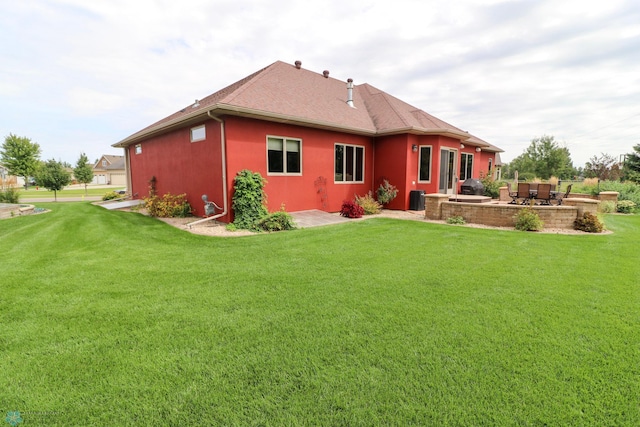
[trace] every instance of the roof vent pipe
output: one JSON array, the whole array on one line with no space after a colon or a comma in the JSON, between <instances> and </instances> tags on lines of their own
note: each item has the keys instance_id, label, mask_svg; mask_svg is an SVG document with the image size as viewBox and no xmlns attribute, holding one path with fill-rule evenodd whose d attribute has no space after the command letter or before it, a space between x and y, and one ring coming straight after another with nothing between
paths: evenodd
<instances>
[{"instance_id":1,"label":"roof vent pipe","mask_svg":"<svg viewBox=\"0 0 640 427\"><path fill-rule=\"evenodd\" d=\"M329 72L328 70L324 70L323 72L323 76L326 78L330 77L329 76Z\"/></svg>"},{"instance_id":2,"label":"roof vent pipe","mask_svg":"<svg viewBox=\"0 0 640 427\"><path fill-rule=\"evenodd\" d=\"M347 103L350 107L354 108L353 95L353 79L349 78L347 81Z\"/></svg>"},{"instance_id":3,"label":"roof vent pipe","mask_svg":"<svg viewBox=\"0 0 640 427\"><path fill-rule=\"evenodd\" d=\"M297 60L296 59L295 64L296 69L301 69L301 65L302 65L301 61Z\"/></svg>"}]
</instances>

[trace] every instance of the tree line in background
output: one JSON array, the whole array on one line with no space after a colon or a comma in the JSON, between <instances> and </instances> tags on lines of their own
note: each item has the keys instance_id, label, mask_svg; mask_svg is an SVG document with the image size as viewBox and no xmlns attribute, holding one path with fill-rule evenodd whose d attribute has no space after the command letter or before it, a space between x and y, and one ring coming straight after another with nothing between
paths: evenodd
<instances>
[{"instance_id":1,"label":"tree line in background","mask_svg":"<svg viewBox=\"0 0 640 427\"><path fill-rule=\"evenodd\" d=\"M528 148L520 155L502 167L502 178L513 179L517 171L520 180L531 180L535 178L546 180L553 176L563 180L574 180L584 178L598 178L602 180L620 180L640 183L640 144L635 145L632 152L625 155L622 161L606 153L591 157L584 167L575 168L572 163L569 150L559 145L552 136L545 136L532 139ZM87 184L93 181L93 170L85 153L81 153L73 169L69 163L53 160L40 161L41 150L39 144L32 142L29 138L8 134L0 150L0 162L10 174L24 179L26 189L31 184L36 184L56 193L71 182L71 168L76 182L84 184L86 191ZM35 183L30 181L35 178Z\"/></svg>"},{"instance_id":2,"label":"tree line in background","mask_svg":"<svg viewBox=\"0 0 640 427\"><path fill-rule=\"evenodd\" d=\"M535 178L546 180L553 176L563 180L577 180L585 178L597 178L601 180L619 180L640 183L640 144L635 145L632 152L625 155L623 159L618 159L610 154L602 153L598 156L592 156L584 167L574 168L568 148L562 147L555 141L554 136L545 136L532 139L530 146L525 149L523 153L502 167L502 178L507 179L514 179L517 171L518 180L531 180Z\"/></svg>"},{"instance_id":3,"label":"tree line in background","mask_svg":"<svg viewBox=\"0 0 640 427\"><path fill-rule=\"evenodd\" d=\"M88 184L93 181L93 170L85 153L81 153L75 167L72 168L70 164L52 159L45 161L40 160L41 150L39 145L28 138L9 134L5 139L0 151L0 162L6 169L8 174L23 178L26 190L30 184L40 186L54 192L54 197L57 198L57 192L71 183L73 173L74 180L85 185L85 192Z\"/></svg>"}]
</instances>

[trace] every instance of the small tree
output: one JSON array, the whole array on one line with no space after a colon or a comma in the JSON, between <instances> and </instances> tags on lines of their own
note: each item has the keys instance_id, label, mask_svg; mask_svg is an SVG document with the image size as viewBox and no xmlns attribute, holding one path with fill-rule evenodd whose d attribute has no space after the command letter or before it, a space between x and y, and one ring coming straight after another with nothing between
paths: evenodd
<instances>
[{"instance_id":1,"label":"small tree","mask_svg":"<svg viewBox=\"0 0 640 427\"><path fill-rule=\"evenodd\" d=\"M624 173L625 179L638 183L640 183L640 144L638 144L633 147L633 152L629 153L625 156L624 167Z\"/></svg>"},{"instance_id":2,"label":"small tree","mask_svg":"<svg viewBox=\"0 0 640 427\"><path fill-rule=\"evenodd\" d=\"M36 173L36 179L39 185L40 185L51 191L54 191L54 200L57 201L57 192L70 183L71 179L70 175L64 168L61 163L53 159L51 159L42 164Z\"/></svg>"},{"instance_id":3,"label":"small tree","mask_svg":"<svg viewBox=\"0 0 640 427\"><path fill-rule=\"evenodd\" d=\"M620 178L621 174L620 166L616 158L606 153L601 153L601 156L592 156L585 165L584 171L587 178L592 178L596 177L602 180L617 180Z\"/></svg>"},{"instance_id":4,"label":"small tree","mask_svg":"<svg viewBox=\"0 0 640 427\"><path fill-rule=\"evenodd\" d=\"M85 194L87 194L87 184L92 182L94 176L92 167L90 165L87 157L85 153L81 153L79 158L73 171L76 180L80 183L84 184L85 188Z\"/></svg>"},{"instance_id":5,"label":"small tree","mask_svg":"<svg viewBox=\"0 0 640 427\"><path fill-rule=\"evenodd\" d=\"M41 153L40 146L36 143L31 142L29 138L9 134L5 139L0 151L0 161L6 168L9 174L25 178L25 188L28 188L29 177L34 176L39 164L39 157Z\"/></svg>"}]
</instances>

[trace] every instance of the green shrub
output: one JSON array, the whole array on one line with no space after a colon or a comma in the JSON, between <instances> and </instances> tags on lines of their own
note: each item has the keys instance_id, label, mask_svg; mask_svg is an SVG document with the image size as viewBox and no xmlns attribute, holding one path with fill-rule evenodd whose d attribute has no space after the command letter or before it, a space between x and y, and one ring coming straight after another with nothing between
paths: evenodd
<instances>
[{"instance_id":1,"label":"green shrub","mask_svg":"<svg viewBox=\"0 0 640 427\"><path fill-rule=\"evenodd\" d=\"M105 201L121 198L123 196L114 191L111 191L106 193L102 196L102 200Z\"/></svg>"},{"instance_id":2,"label":"green shrub","mask_svg":"<svg viewBox=\"0 0 640 427\"><path fill-rule=\"evenodd\" d=\"M233 222L238 229L242 229L257 230L257 223L269 214L266 208L266 195L263 188L267 181L258 173L245 169L237 172L234 182L234 192L232 200L232 208L234 212L234 220Z\"/></svg>"},{"instance_id":3,"label":"green shrub","mask_svg":"<svg viewBox=\"0 0 640 427\"><path fill-rule=\"evenodd\" d=\"M228 231L234 232L238 230L238 229L234 223L230 223L225 226L225 229Z\"/></svg>"},{"instance_id":4,"label":"green shrub","mask_svg":"<svg viewBox=\"0 0 640 427\"><path fill-rule=\"evenodd\" d=\"M604 201L599 204L599 211L603 213L611 213L616 211L616 203L612 201Z\"/></svg>"},{"instance_id":5,"label":"green shrub","mask_svg":"<svg viewBox=\"0 0 640 427\"><path fill-rule=\"evenodd\" d=\"M280 231L291 230L296 228L295 224L291 215L284 210L283 206L280 211L269 214L265 217L258 221L257 226L258 229L271 232Z\"/></svg>"},{"instance_id":6,"label":"green shrub","mask_svg":"<svg viewBox=\"0 0 640 427\"><path fill-rule=\"evenodd\" d=\"M173 217L186 217L190 215L192 211L190 204L186 201L186 194L174 195L168 193L161 197L158 196L152 193L152 195L144 199L145 208L150 216L166 218Z\"/></svg>"},{"instance_id":7,"label":"green shrub","mask_svg":"<svg viewBox=\"0 0 640 427\"><path fill-rule=\"evenodd\" d=\"M397 196L398 190L394 185L390 184L388 180L384 178L383 182L377 190L376 194L379 204L385 205L391 202Z\"/></svg>"},{"instance_id":8,"label":"green shrub","mask_svg":"<svg viewBox=\"0 0 640 427\"><path fill-rule=\"evenodd\" d=\"M632 213L635 211L636 207L636 203L630 200L622 200L617 202L617 212L628 214Z\"/></svg>"},{"instance_id":9,"label":"green shrub","mask_svg":"<svg viewBox=\"0 0 640 427\"><path fill-rule=\"evenodd\" d=\"M585 211L582 218L577 218L574 222L574 229L592 233L598 233L603 232L604 226L597 216Z\"/></svg>"},{"instance_id":10,"label":"green shrub","mask_svg":"<svg viewBox=\"0 0 640 427\"><path fill-rule=\"evenodd\" d=\"M379 214L382 210L382 206L379 202L375 200L371 191L364 196L355 196L355 201L358 205L362 207L365 215Z\"/></svg>"},{"instance_id":11,"label":"green shrub","mask_svg":"<svg viewBox=\"0 0 640 427\"><path fill-rule=\"evenodd\" d=\"M596 178L595 182L585 180L585 182L582 187L578 187L575 192L579 192L597 196L600 192L607 191L614 191L619 193L618 201L628 200L634 202L636 207L640 205L640 185L636 183L628 181L624 182L618 181L601 181L598 183Z\"/></svg>"},{"instance_id":12,"label":"green shrub","mask_svg":"<svg viewBox=\"0 0 640 427\"><path fill-rule=\"evenodd\" d=\"M449 224L460 225L466 224L466 223L465 219L461 216L453 216L448 218L447 218L446 222Z\"/></svg>"},{"instance_id":13,"label":"green shrub","mask_svg":"<svg viewBox=\"0 0 640 427\"><path fill-rule=\"evenodd\" d=\"M493 199L499 198L499 190L503 183L502 181L496 181L491 174L484 172L480 172L480 180L484 187L484 191L483 195L489 197Z\"/></svg>"},{"instance_id":14,"label":"green shrub","mask_svg":"<svg viewBox=\"0 0 640 427\"><path fill-rule=\"evenodd\" d=\"M7 187L4 191L0 190L0 202L8 203L13 204L19 204L19 198L20 194L19 191L12 187Z\"/></svg>"},{"instance_id":15,"label":"green shrub","mask_svg":"<svg viewBox=\"0 0 640 427\"><path fill-rule=\"evenodd\" d=\"M350 218L361 218L364 214L364 209L359 205L352 201L345 200L342 205L340 213L342 216Z\"/></svg>"},{"instance_id":16,"label":"green shrub","mask_svg":"<svg viewBox=\"0 0 640 427\"><path fill-rule=\"evenodd\" d=\"M514 216L515 220L515 229L523 231L539 231L543 229L544 223L540 218L536 211L531 208L527 206L527 208L522 209Z\"/></svg>"}]
</instances>

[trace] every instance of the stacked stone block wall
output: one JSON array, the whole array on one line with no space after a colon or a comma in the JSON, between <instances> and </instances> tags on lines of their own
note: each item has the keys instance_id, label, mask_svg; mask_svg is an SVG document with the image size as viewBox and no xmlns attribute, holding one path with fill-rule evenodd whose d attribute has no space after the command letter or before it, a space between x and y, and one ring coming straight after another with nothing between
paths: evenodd
<instances>
[{"instance_id":1,"label":"stacked stone block wall","mask_svg":"<svg viewBox=\"0 0 640 427\"><path fill-rule=\"evenodd\" d=\"M435 220L444 220L456 216L462 217L466 222L501 227L515 227L515 215L522 209L529 207L529 205L520 205L504 203L479 203L449 202L449 195L439 194L426 194L425 199L425 218ZM574 221L585 212L596 214L598 210L599 201L588 198L566 198L562 205L542 206L538 205L532 206L543 222L545 228L573 229Z\"/></svg>"}]
</instances>

